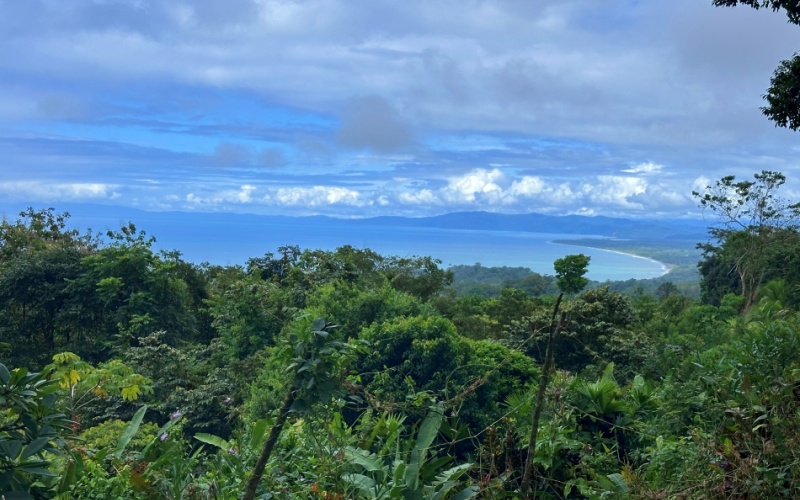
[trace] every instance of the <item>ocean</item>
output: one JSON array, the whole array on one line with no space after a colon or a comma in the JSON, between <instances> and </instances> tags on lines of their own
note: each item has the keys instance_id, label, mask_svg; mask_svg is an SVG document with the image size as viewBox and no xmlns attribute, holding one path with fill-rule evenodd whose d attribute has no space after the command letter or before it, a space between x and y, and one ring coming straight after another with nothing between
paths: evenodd
<instances>
[{"instance_id":1,"label":"ocean","mask_svg":"<svg viewBox=\"0 0 800 500\"><path fill-rule=\"evenodd\" d=\"M185 260L222 265L244 265L248 258L260 257L269 252L276 253L279 246L296 245L303 249L331 250L344 245L371 249L381 254L405 257L428 256L441 260L444 267L461 264L468 265L526 267L540 274L554 274L553 261L566 255L582 253L591 257L587 278L599 281L655 278L667 273L666 265L653 260L612 251L555 243L551 241L583 238L587 235L547 234L526 232L403 227L389 227L349 224L343 220L300 219L267 217L227 217L218 220L212 217L182 217L178 223L150 214L136 224L157 238L156 248L168 250L179 250Z\"/></svg>"},{"instance_id":2,"label":"ocean","mask_svg":"<svg viewBox=\"0 0 800 500\"><path fill-rule=\"evenodd\" d=\"M660 262L623 253L573 245L557 244L551 241L586 238L594 235L539 233L524 231L496 231L484 229L453 229L380 225L379 220L356 223L342 219L304 217L300 218L226 213L150 212L109 207L74 205L56 211L70 211L69 226L102 234L108 229L117 230L129 221L156 238L155 248L159 250L178 250L186 260L197 263L207 262L218 265L244 265L249 258L260 257L267 253L276 253L279 246L296 245L303 249L333 250L344 245L370 249L387 256L429 256L441 260L443 266L480 264L486 266L526 267L539 274L554 275L553 261L566 255L582 253L591 257L587 278L599 281L655 278L666 273L668 268ZM24 207L4 206L0 203L3 215L13 220Z\"/></svg>"}]
</instances>

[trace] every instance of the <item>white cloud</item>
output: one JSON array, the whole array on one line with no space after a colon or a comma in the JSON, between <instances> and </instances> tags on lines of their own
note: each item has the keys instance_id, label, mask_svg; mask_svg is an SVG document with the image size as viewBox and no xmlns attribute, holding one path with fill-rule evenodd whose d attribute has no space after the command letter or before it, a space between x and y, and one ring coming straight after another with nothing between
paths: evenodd
<instances>
[{"instance_id":1,"label":"white cloud","mask_svg":"<svg viewBox=\"0 0 800 500\"><path fill-rule=\"evenodd\" d=\"M442 203L438 196L433 193L430 189L423 189L418 191L407 191L401 192L398 196L398 200L401 204L410 205L437 205Z\"/></svg>"},{"instance_id":2,"label":"white cloud","mask_svg":"<svg viewBox=\"0 0 800 500\"><path fill-rule=\"evenodd\" d=\"M661 172L664 167L661 165L651 162L644 162L623 170L623 172L637 174L656 174Z\"/></svg>"},{"instance_id":3,"label":"white cloud","mask_svg":"<svg viewBox=\"0 0 800 500\"><path fill-rule=\"evenodd\" d=\"M711 180L704 176L696 177L692 183L692 191L700 193L705 193L707 189L711 184Z\"/></svg>"},{"instance_id":4,"label":"white cloud","mask_svg":"<svg viewBox=\"0 0 800 500\"><path fill-rule=\"evenodd\" d=\"M0 190L8 200L27 198L38 201L43 200L74 201L88 199L117 199L121 194L115 190L119 188L119 185L99 183L55 183L31 181L14 181L12 182L0 182Z\"/></svg>"},{"instance_id":5,"label":"white cloud","mask_svg":"<svg viewBox=\"0 0 800 500\"><path fill-rule=\"evenodd\" d=\"M445 200L458 203L469 202L473 202L477 199L494 201L498 201L503 196L503 190L498 183L504 181L504 175L500 170L496 168L492 170L476 169L462 176L452 177L448 180L448 186L442 190L442 195Z\"/></svg>"},{"instance_id":6,"label":"white cloud","mask_svg":"<svg viewBox=\"0 0 800 500\"><path fill-rule=\"evenodd\" d=\"M597 177L597 183L593 184L586 183L582 187L582 192L586 196L593 202L601 206L608 205L623 208L641 208L641 204L630 201L629 198L645 193L648 183L643 178L632 177L614 176L602 175Z\"/></svg>"},{"instance_id":7,"label":"white cloud","mask_svg":"<svg viewBox=\"0 0 800 500\"><path fill-rule=\"evenodd\" d=\"M199 206L206 205L219 205L228 203L241 204L249 204L254 203L254 199L252 195L257 191L257 187L250 185L243 185L237 190L229 189L216 192L205 196L196 194L192 192L186 195L185 200L191 205Z\"/></svg>"},{"instance_id":8,"label":"white cloud","mask_svg":"<svg viewBox=\"0 0 800 500\"><path fill-rule=\"evenodd\" d=\"M266 198L276 204L287 206L320 207L320 206L337 205L362 206L366 204L358 191L340 187L314 186L310 188L295 187L289 188L280 188Z\"/></svg>"},{"instance_id":9,"label":"white cloud","mask_svg":"<svg viewBox=\"0 0 800 500\"><path fill-rule=\"evenodd\" d=\"M517 196L533 196L542 193L545 189L545 182L540 177L530 176L523 176L520 180L516 180L511 184L510 193Z\"/></svg>"}]
</instances>

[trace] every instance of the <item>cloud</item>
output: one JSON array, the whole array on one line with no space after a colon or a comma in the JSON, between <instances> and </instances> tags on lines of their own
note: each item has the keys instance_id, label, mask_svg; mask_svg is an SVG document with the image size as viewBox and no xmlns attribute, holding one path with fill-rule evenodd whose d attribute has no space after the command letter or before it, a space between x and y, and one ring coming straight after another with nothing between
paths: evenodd
<instances>
[{"instance_id":1,"label":"cloud","mask_svg":"<svg viewBox=\"0 0 800 500\"><path fill-rule=\"evenodd\" d=\"M648 185L644 179L636 177L630 177L601 175L596 178L597 182L593 184L586 183L582 187L583 194L591 201L600 206L604 206L608 205L627 208L641 208L641 204L630 200L631 197L645 193Z\"/></svg>"},{"instance_id":2,"label":"cloud","mask_svg":"<svg viewBox=\"0 0 800 500\"><path fill-rule=\"evenodd\" d=\"M510 193L513 195L518 196L528 197L540 194L545 190L545 183L541 178L533 176L523 176L522 178L513 182L510 189Z\"/></svg>"},{"instance_id":3,"label":"cloud","mask_svg":"<svg viewBox=\"0 0 800 500\"><path fill-rule=\"evenodd\" d=\"M337 136L339 143L349 148L365 148L381 153L389 153L410 147L413 143L411 130L387 100L382 97L373 95L351 99L346 107Z\"/></svg>"},{"instance_id":4,"label":"cloud","mask_svg":"<svg viewBox=\"0 0 800 500\"><path fill-rule=\"evenodd\" d=\"M89 112L86 108L86 105L73 96L62 94L48 94L37 101L35 107L36 113L47 119L74 120L89 118Z\"/></svg>"},{"instance_id":5,"label":"cloud","mask_svg":"<svg viewBox=\"0 0 800 500\"><path fill-rule=\"evenodd\" d=\"M268 196L266 199L275 204L283 206L299 206L310 208L332 205L362 206L366 204L362 199L360 193L356 191L340 187L318 186L314 186L310 188L295 187L291 188L278 188L274 194Z\"/></svg>"},{"instance_id":6,"label":"cloud","mask_svg":"<svg viewBox=\"0 0 800 500\"><path fill-rule=\"evenodd\" d=\"M623 172L637 174L656 174L661 172L664 166L651 162L644 162L633 166L627 169L623 169Z\"/></svg>"},{"instance_id":7,"label":"cloud","mask_svg":"<svg viewBox=\"0 0 800 500\"><path fill-rule=\"evenodd\" d=\"M256 201L252 196L258 189L254 186L246 184L236 189L232 189L222 190L205 196L196 194L192 191L185 196L185 201L191 206L209 206L220 205L229 203L238 204L250 204ZM169 195L165 201L171 201L175 200L175 196Z\"/></svg>"},{"instance_id":8,"label":"cloud","mask_svg":"<svg viewBox=\"0 0 800 500\"><path fill-rule=\"evenodd\" d=\"M261 166L269 168L279 167L286 164L286 159L282 151L277 148L265 148L257 155L257 163Z\"/></svg>"},{"instance_id":9,"label":"cloud","mask_svg":"<svg viewBox=\"0 0 800 500\"><path fill-rule=\"evenodd\" d=\"M71 195L68 186L107 185L106 197L116 192L125 202L178 203L280 212L283 207L309 206L332 216L362 207L420 215L465 209L644 215L667 209L682 213L694 206L687 194L700 173L712 179L731 173L745 175L769 165L788 173L799 171L796 134L773 127L757 109L773 68L800 43L800 29L770 10L722 9L694 0L647 2L568 0L469 2L354 2L347 0L113 0L74 2L0 0L4 13L0 20L0 90L6 98L0 105L0 153L7 165L5 182L32 174L49 180L53 199ZM790 178L786 191L800 192L800 182ZM160 183L145 186L136 179L153 179Z\"/></svg>"},{"instance_id":10,"label":"cloud","mask_svg":"<svg viewBox=\"0 0 800 500\"><path fill-rule=\"evenodd\" d=\"M232 167L248 165L251 161L251 152L244 146L239 144L228 142L222 142L218 144L210 158L211 163L216 166L225 167Z\"/></svg>"},{"instance_id":11,"label":"cloud","mask_svg":"<svg viewBox=\"0 0 800 500\"><path fill-rule=\"evenodd\" d=\"M406 191L402 192L398 195L398 199L401 204L408 205L441 205L442 201L431 189L422 189L418 191ZM383 198L389 204L385 197Z\"/></svg>"},{"instance_id":12,"label":"cloud","mask_svg":"<svg viewBox=\"0 0 800 500\"><path fill-rule=\"evenodd\" d=\"M118 198L121 194L116 190L120 187L112 184L94 183L56 183L29 181L15 181L13 182L0 182L0 190L8 200L20 200L29 199L39 201L51 200L62 201L70 201L92 199L105 199L109 200Z\"/></svg>"},{"instance_id":13,"label":"cloud","mask_svg":"<svg viewBox=\"0 0 800 500\"><path fill-rule=\"evenodd\" d=\"M473 202L479 199L497 201L502 198L503 190L498 183L504 181L504 176L500 170L496 168L492 170L476 169L462 176L449 178L447 187L442 190L442 196L446 201L458 203Z\"/></svg>"},{"instance_id":14,"label":"cloud","mask_svg":"<svg viewBox=\"0 0 800 500\"><path fill-rule=\"evenodd\" d=\"M692 192L704 193L711 184L712 181L708 178L704 176L699 176L693 180L692 185Z\"/></svg>"}]
</instances>

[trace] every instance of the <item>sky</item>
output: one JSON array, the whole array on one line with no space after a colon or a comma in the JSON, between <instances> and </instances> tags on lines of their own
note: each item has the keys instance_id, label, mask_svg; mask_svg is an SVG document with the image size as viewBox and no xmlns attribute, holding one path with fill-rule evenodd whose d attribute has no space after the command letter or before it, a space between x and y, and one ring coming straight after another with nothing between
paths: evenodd
<instances>
[{"instance_id":1,"label":"sky","mask_svg":"<svg viewBox=\"0 0 800 500\"><path fill-rule=\"evenodd\" d=\"M800 198L800 134L774 126L759 111L774 68L800 48L800 27L788 23L784 14L746 8L716 8L705 0L227 0L0 0L0 195L6 202L41 207L80 202L148 210L365 217L386 215L423 216L462 211L680 218L702 214L691 194L730 173L744 179L764 169L786 173L785 198Z\"/></svg>"}]
</instances>

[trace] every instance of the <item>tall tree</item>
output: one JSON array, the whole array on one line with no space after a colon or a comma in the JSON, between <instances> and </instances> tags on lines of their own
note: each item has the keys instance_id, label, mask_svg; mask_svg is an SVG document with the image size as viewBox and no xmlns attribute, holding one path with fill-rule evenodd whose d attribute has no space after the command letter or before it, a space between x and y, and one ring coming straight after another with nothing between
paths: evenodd
<instances>
[{"instance_id":1,"label":"tall tree","mask_svg":"<svg viewBox=\"0 0 800 500\"><path fill-rule=\"evenodd\" d=\"M588 270L590 257L582 254L575 254L573 255L568 255L560 259L554 260L554 268L556 272L556 283L558 287L563 293L572 294L580 292L588 283L588 279L584 277Z\"/></svg>"},{"instance_id":2,"label":"tall tree","mask_svg":"<svg viewBox=\"0 0 800 500\"><path fill-rule=\"evenodd\" d=\"M711 186L707 186L704 193L692 192L703 209L709 209L718 215L720 226L709 229L709 235L717 241L718 246L710 244L700 245L706 257L700 264L701 270L709 268L703 264L713 259L718 265L727 266L738 275L742 295L744 299L743 308L747 309L755 300L759 287L768 273L775 253L787 242L795 240L800 219L800 203L792 203L776 196L775 192L785 183L786 179L783 173L765 170L754 175L755 181L737 181L734 175L724 177Z\"/></svg>"}]
</instances>

